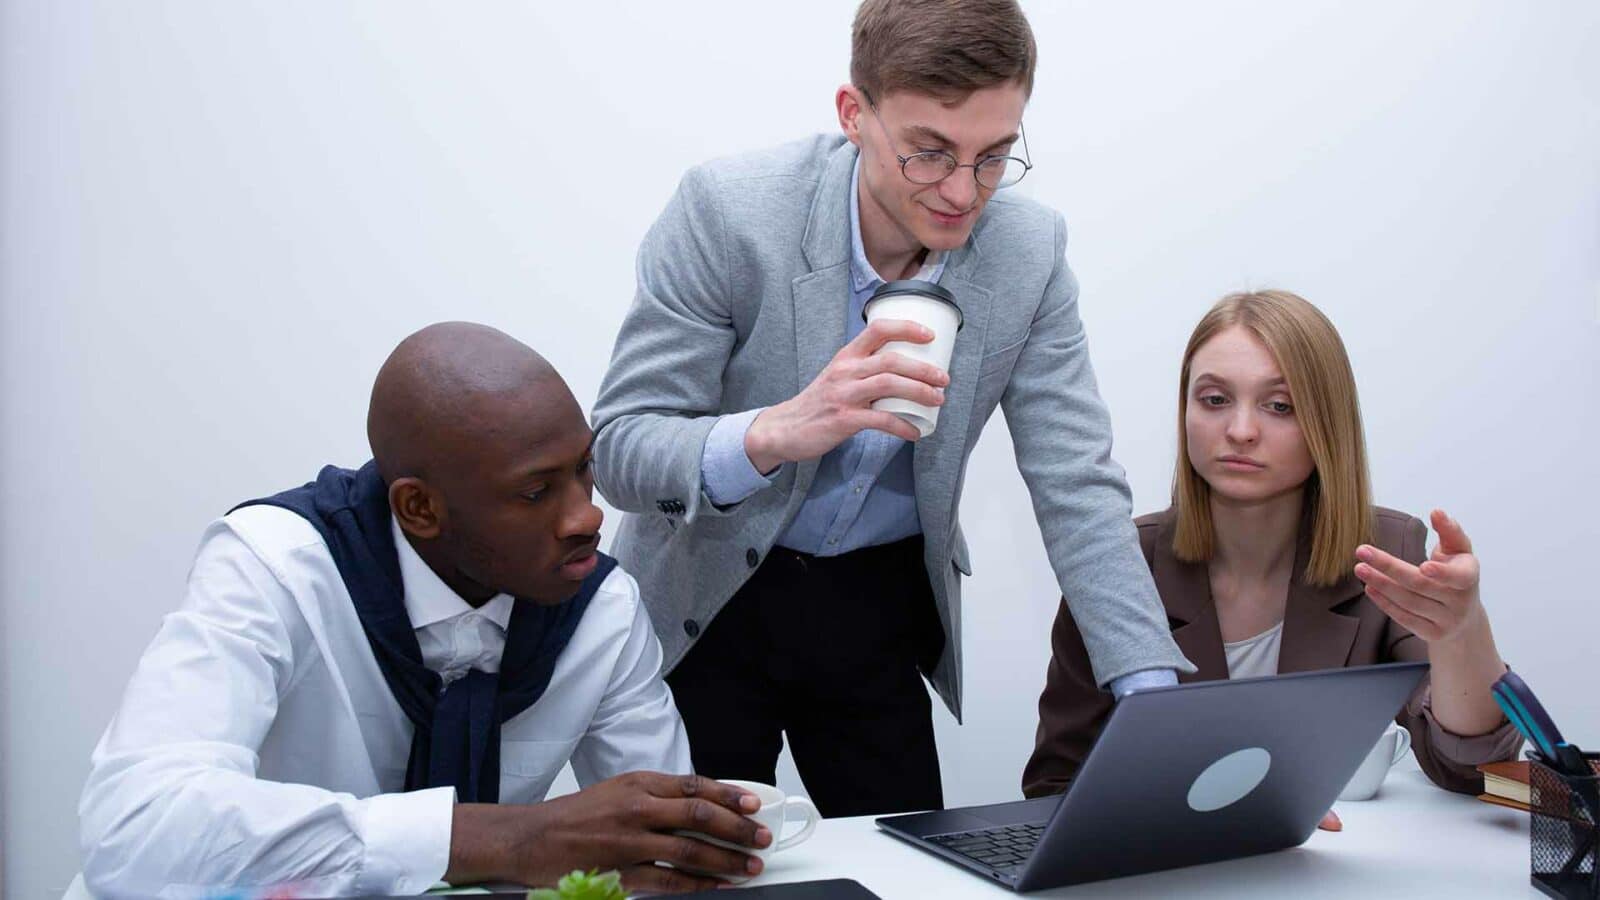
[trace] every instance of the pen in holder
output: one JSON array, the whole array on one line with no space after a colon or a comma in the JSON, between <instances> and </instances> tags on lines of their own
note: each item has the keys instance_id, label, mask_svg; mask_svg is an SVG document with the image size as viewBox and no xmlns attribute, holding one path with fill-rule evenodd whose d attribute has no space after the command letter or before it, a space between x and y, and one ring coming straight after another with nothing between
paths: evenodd
<instances>
[{"instance_id":1,"label":"pen in holder","mask_svg":"<svg viewBox=\"0 0 1600 900\"><path fill-rule=\"evenodd\" d=\"M1551 761L1535 751L1530 753L1530 874L1533 885L1549 896L1565 898L1600 898L1600 806L1600 754L1586 753L1581 755L1591 770L1587 776L1568 773L1551 765Z\"/></svg>"}]
</instances>

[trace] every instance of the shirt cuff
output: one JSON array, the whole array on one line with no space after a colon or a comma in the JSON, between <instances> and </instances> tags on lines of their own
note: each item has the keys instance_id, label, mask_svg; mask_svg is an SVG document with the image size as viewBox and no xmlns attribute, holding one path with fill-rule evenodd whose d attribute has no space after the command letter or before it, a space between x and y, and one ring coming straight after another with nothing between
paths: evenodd
<instances>
[{"instance_id":1,"label":"shirt cuff","mask_svg":"<svg viewBox=\"0 0 1600 900\"><path fill-rule=\"evenodd\" d=\"M1500 723L1493 731L1478 735L1459 735L1445 728L1434 716L1431 705L1431 683L1408 703L1408 711L1413 715L1419 716L1426 722L1429 744L1439 757L1465 767L1472 767L1486 763L1514 759L1522 744L1522 736L1503 715Z\"/></svg>"},{"instance_id":2,"label":"shirt cuff","mask_svg":"<svg viewBox=\"0 0 1600 900\"><path fill-rule=\"evenodd\" d=\"M1155 688L1178 685L1177 673L1171 669L1162 668L1135 671L1113 679L1109 689L1118 701L1135 691Z\"/></svg>"},{"instance_id":3,"label":"shirt cuff","mask_svg":"<svg viewBox=\"0 0 1600 900\"><path fill-rule=\"evenodd\" d=\"M376 795L367 799L363 825L365 856L357 893L404 895L420 894L440 882L448 869L455 793L451 786L411 792Z\"/></svg>"},{"instance_id":4,"label":"shirt cuff","mask_svg":"<svg viewBox=\"0 0 1600 900\"><path fill-rule=\"evenodd\" d=\"M745 448L745 437L752 422L766 407L762 407L743 412L721 416L708 434L703 450L701 472L705 492L716 506L728 506L739 502L772 483L772 479L759 472L750 460Z\"/></svg>"}]
</instances>

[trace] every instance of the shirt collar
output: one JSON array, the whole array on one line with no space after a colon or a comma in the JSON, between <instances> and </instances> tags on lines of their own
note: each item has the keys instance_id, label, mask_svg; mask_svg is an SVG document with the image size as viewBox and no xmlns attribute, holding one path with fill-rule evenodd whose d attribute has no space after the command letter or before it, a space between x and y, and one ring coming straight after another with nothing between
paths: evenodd
<instances>
[{"instance_id":1,"label":"shirt collar","mask_svg":"<svg viewBox=\"0 0 1600 900\"><path fill-rule=\"evenodd\" d=\"M447 586L417 553L408 540L395 517L391 514L391 527L401 575L406 612L414 631L428 626L473 611L473 607ZM508 627L513 598L501 592L476 610L504 630Z\"/></svg>"},{"instance_id":2,"label":"shirt collar","mask_svg":"<svg viewBox=\"0 0 1600 900\"><path fill-rule=\"evenodd\" d=\"M873 289L885 282L872 267L866 256L861 235L859 205L860 207L859 176L861 161L858 155L853 168L850 186L850 229L852 245L851 272L852 287L855 292ZM925 256L923 265L913 278L936 283L943 274L948 251L930 251Z\"/></svg>"}]
</instances>

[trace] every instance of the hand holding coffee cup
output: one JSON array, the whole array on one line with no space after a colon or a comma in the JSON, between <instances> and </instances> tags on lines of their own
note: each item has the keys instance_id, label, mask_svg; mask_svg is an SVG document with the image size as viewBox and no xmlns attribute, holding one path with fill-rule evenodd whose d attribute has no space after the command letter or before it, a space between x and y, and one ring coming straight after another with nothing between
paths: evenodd
<instances>
[{"instance_id":1,"label":"hand holding coffee cup","mask_svg":"<svg viewBox=\"0 0 1600 900\"><path fill-rule=\"evenodd\" d=\"M1358 801L1371 799L1376 795L1389 770L1401 760L1411 748L1411 736L1409 731L1394 724L1390 724L1341 793L1338 799L1346 801Z\"/></svg>"},{"instance_id":2,"label":"hand holding coffee cup","mask_svg":"<svg viewBox=\"0 0 1600 900\"><path fill-rule=\"evenodd\" d=\"M724 779L721 784L734 786L756 796L760 802L760 808L745 815L772 833L773 841L763 849L736 845L696 832L678 832L718 846L740 851L760 858L764 865L772 855L798 845L810 837L821 819L820 813L807 797L789 797L779 788L757 782ZM798 811L803 820L799 829L788 835L783 834L791 811ZM750 877L722 874L723 879L739 885Z\"/></svg>"},{"instance_id":3,"label":"hand holding coffee cup","mask_svg":"<svg viewBox=\"0 0 1600 900\"><path fill-rule=\"evenodd\" d=\"M784 463L818 459L858 432L874 428L912 442L920 436L919 428L892 412L873 408L876 401L895 397L935 409L943 403L943 388L950 382L943 367L893 351L880 352L887 346L916 346L937 340L937 333L914 321L879 316L834 356L818 376L795 397L763 410L751 423L745 434L745 452L756 469L766 475Z\"/></svg>"},{"instance_id":4,"label":"hand holding coffee cup","mask_svg":"<svg viewBox=\"0 0 1600 900\"><path fill-rule=\"evenodd\" d=\"M933 340L923 343L895 342L886 344L877 352L899 354L935 367L947 376L956 335L963 323L962 313L952 294L934 282L903 280L882 284L866 303L863 314L869 324L882 320L899 320L916 322L933 333ZM872 403L872 409L892 412L917 428L919 437L927 437L935 431L940 405L919 403L913 398L886 396Z\"/></svg>"}]
</instances>

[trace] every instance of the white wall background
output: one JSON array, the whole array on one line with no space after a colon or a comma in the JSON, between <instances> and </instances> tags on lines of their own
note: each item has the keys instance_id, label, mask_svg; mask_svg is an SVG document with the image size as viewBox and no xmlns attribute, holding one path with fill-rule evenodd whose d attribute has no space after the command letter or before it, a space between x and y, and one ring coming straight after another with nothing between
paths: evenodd
<instances>
[{"instance_id":1,"label":"white wall background","mask_svg":"<svg viewBox=\"0 0 1600 900\"><path fill-rule=\"evenodd\" d=\"M142 647L176 601L201 526L239 500L306 480L322 462L362 462L364 401L377 366L399 337L430 321L461 317L501 326L549 355L586 403L592 401L631 291L635 244L690 164L832 127L831 92L846 76L852 0L800 4L696 3L145 2L9 0L0 20L0 782L6 896L55 897L77 869L75 806L90 752ZM1097 368L1141 512L1163 506L1172 460L1176 359L1193 321L1221 293L1248 286L1286 286L1318 302L1342 329L1360 379L1380 501L1415 512L1444 504L1468 526L1483 553L1485 590L1503 650L1579 740L1600 744L1594 654L1600 624L1591 553L1600 539L1595 453L1600 385L1600 7L1586 2L1480 3L1030 3L1043 61L1027 124L1037 168L1021 189L1065 211ZM999 417L974 455L963 512L977 567L966 594L968 722L937 721L950 803L1012 798L1031 743L1056 592Z\"/></svg>"}]
</instances>

